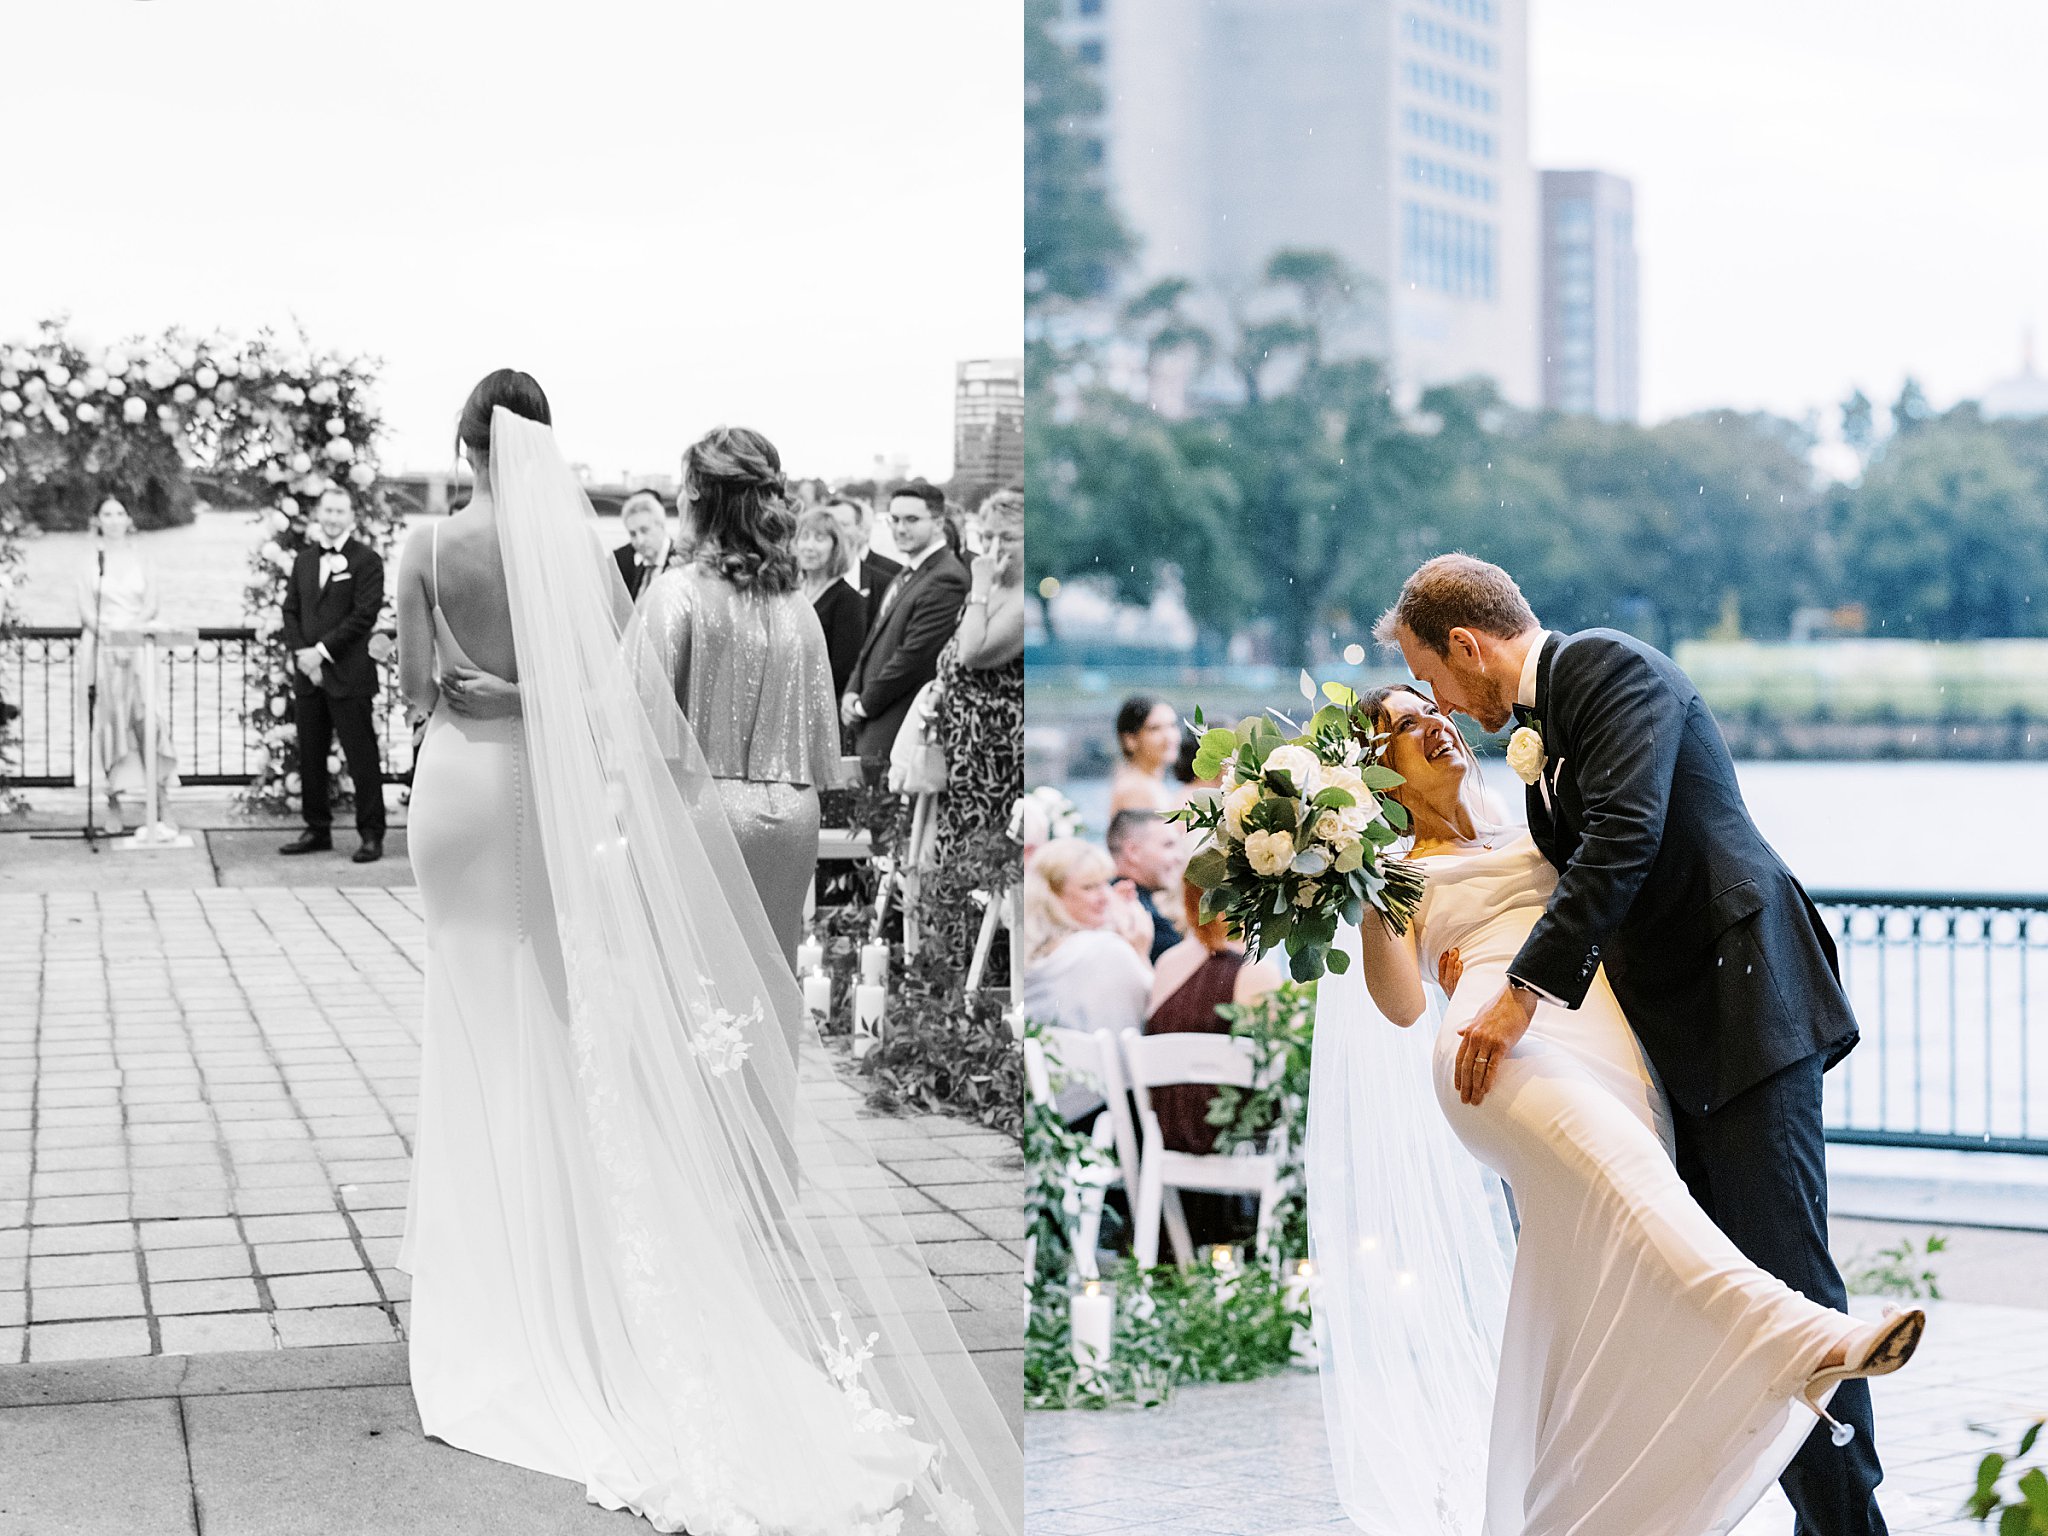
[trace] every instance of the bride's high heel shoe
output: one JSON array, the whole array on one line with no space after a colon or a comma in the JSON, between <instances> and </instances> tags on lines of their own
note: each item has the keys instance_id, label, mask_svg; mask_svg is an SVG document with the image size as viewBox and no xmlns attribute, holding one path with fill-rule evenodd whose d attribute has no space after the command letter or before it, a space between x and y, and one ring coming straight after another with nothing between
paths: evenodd
<instances>
[{"instance_id":1,"label":"bride's high heel shoe","mask_svg":"<svg viewBox=\"0 0 2048 1536\"><path fill-rule=\"evenodd\" d=\"M1830 1388L1846 1380L1879 1376L1898 1370L1912 1357L1924 1331L1926 1320L1923 1310L1916 1309L1889 1313L1885 1319L1847 1340L1844 1347L1844 1359L1841 1365L1822 1368L1810 1378L1799 1397L1818 1418L1830 1426L1832 1442L1839 1447L1849 1444L1855 1435L1854 1426L1835 1420L1819 1401Z\"/></svg>"}]
</instances>

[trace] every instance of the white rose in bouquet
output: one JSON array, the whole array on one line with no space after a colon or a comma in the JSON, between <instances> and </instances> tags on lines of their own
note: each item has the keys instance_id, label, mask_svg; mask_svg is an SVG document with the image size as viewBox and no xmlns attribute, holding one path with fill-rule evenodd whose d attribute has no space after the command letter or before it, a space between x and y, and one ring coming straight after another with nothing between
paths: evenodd
<instances>
[{"instance_id":1,"label":"white rose in bouquet","mask_svg":"<svg viewBox=\"0 0 2048 1536\"><path fill-rule=\"evenodd\" d=\"M1285 772L1289 777L1298 798L1308 798L1314 792L1309 788L1310 780L1321 767L1320 761L1309 748L1290 744L1277 747L1266 757L1263 767L1266 773Z\"/></svg>"},{"instance_id":2,"label":"white rose in bouquet","mask_svg":"<svg viewBox=\"0 0 2048 1536\"><path fill-rule=\"evenodd\" d=\"M1262 791L1257 784L1242 784L1233 789L1223 799L1224 826L1229 836L1238 841L1245 841L1244 818L1262 797Z\"/></svg>"},{"instance_id":3,"label":"white rose in bouquet","mask_svg":"<svg viewBox=\"0 0 2048 1536\"><path fill-rule=\"evenodd\" d=\"M1294 860L1295 849L1292 835L1285 831L1253 832L1245 841L1245 852L1254 872L1264 877L1272 877L1282 874Z\"/></svg>"},{"instance_id":4,"label":"white rose in bouquet","mask_svg":"<svg viewBox=\"0 0 2048 1536\"><path fill-rule=\"evenodd\" d=\"M329 440L325 448L326 456L337 462L346 462L353 458L355 452L354 445L345 437L336 437Z\"/></svg>"},{"instance_id":5,"label":"white rose in bouquet","mask_svg":"<svg viewBox=\"0 0 2048 1536\"><path fill-rule=\"evenodd\" d=\"M148 414L147 402L141 396L128 396L123 404L122 411L123 419L130 424L140 424Z\"/></svg>"},{"instance_id":6,"label":"white rose in bouquet","mask_svg":"<svg viewBox=\"0 0 2048 1536\"><path fill-rule=\"evenodd\" d=\"M194 382L199 390L212 390L218 382L220 376L217 370L210 365L201 365L194 374Z\"/></svg>"}]
</instances>

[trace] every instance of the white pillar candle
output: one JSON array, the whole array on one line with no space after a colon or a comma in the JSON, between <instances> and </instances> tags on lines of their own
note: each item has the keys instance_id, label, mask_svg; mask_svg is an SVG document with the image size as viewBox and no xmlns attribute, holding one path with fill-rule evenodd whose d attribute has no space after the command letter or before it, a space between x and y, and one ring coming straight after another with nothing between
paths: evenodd
<instances>
[{"instance_id":1,"label":"white pillar candle","mask_svg":"<svg viewBox=\"0 0 2048 1536\"><path fill-rule=\"evenodd\" d=\"M820 971L814 971L805 975L803 982L803 999L806 1012L816 1020L821 1022L829 1016L832 997L832 982L829 976Z\"/></svg>"},{"instance_id":2,"label":"white pillar candle","mask_svg":"<svg viewBox=\"0 0 2048 1536\"><path fill-rule=\"evenodd\" d=\"M1283 1281L1283 1295L1290 1310L1306 1311L1311 1307L1316 1275L1313 1260L1303 1259L1292 1263ZM1292 1352L1296 1360L1313 1363L1317 1353L1312 1327L1296 1322L1292 1336Z\"/></svg>"},{"instance_id":3,"label":"white pillar candle","mask_svg":"<svg viewBox=\"0 0 2048 1536\"><path fill-rule=\"evenodd\" d=\"M880 986L886 982L889 962L889 946L878 941L870 941L862 946L860 953L861 979L863 983Z\"/></svg>"},{"instance_id":4,"label":"white pillar candle","mask_svg":"<svg viewBox=\"0 0 2048 1536\"><path fill-rule=\"evenodd\" d=\"M1215 1245L1209 1250L1210 1265L1217 1278L1216 1293L1219 1302L1227 1301L1235 1294L1237 1273L1237 1260L1235 1250L1227 1245Z\"/></svg>"},{"instance_id":5,"label":"white pillar candle","mask_svg":"<svg viewBox=\"0 0 2048 1536\"><path fill-rule=\"evenodd\" d=\"M1073 1358L1083 1379L1092 1378L1100 1367L1108 1361L1111 1348L1114 1300L1099 1281L1088 1281L1071 1301L1071 1346Z\"/></svg>"},{"instance_id":6,"label":"white pillar candle","mask_svg":"<svg viewBox=\"0 0 2048 1536\"><path fill-rule=\"evenodd\" d=\"M823 958L823 945L813 936L806 936L797 947L797 974L801 977L808 977L820 969Z\"/></svg>"},{"instance_id":7,"label":"white pillar candle","mask_svg":"<svg viewBox=\"0 0 2048 1536\"><path fill-rule=\"evenodd\" d=\"M883 986L864 982L856 987L854 998L853 1040L855 1057L863 1057L875 1044L882 1032L887 992Z\"/></svg>"}]
</instances>

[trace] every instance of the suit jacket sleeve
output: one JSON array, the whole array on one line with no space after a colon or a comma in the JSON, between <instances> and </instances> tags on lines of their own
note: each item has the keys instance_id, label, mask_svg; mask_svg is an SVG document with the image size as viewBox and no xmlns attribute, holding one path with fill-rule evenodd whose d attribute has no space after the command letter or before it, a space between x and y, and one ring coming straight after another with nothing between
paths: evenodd
<instances>
[{"instance_id":1,"label":"suit jacket sleeve","mask_svg":"<svg viewBox=\"0 0 2048 1536\"><path fill-rule=\"evenodd\" d=\"M1548 904L1508 971L1571 1008L1581 1005L1599 963L1601 948L1629 911L1660 851L1683 730L1687 729L1687 704L1643 657L1618 642L1588 636L1574 641L1553 663L1546 735L1569 754L1567 765L1583 804L1583 832Z\"/></svg>"},{"instance_id":2,"label":"suit jacket sleeve","mask_svg":"<svg viewBox=\"0 0 2048 1536\"><path fill-rule=\"evenodd\" d=\"M938 657L957 625L969 588L967 574L955 564L932 573L922 586L899 601L910 606L895 644L864 674L860 697L868 719L877 718L934 676ZM908 580L908 573L896 579Z\"/></svg>"},{"instance_id":3,"label":"suit jacket sleeve","mask_svg":"<svg viewBox=\"0 0 2048 1536\"><path fill-rule=\"evenodd\" d=\"M818 613L826 639L835 699L844 694L863 644L866 626L866 604L860 593L842 581L830 589Z\"/></svg>"},{"instance_id":4,"label":"suit jacket sleeve","mask_svg":"<svg viewBox=\"0 0 2048 1536\"><path fill-rule=\"evenodd\" d=\"M346 614L329 632L318 637L313 643L324 646L331 656L338 656L343 648L362 640L375 626L383 606L384 582L383 560L370 551L353 564L351 604Z\"/></svg>"},{"instance_id":5,"label":"suit jacket sleeve","mask_svg":"<svg viewBox=\"0 0 2048 1536\"><path fill-rule=\"evenodd\" d=\"M301 567L307 556L303 551L295 560L287 578L281 607L282 637L288 650L294 653L307 647L303 626L301 600Z\"/></svg>"}]
</instances>

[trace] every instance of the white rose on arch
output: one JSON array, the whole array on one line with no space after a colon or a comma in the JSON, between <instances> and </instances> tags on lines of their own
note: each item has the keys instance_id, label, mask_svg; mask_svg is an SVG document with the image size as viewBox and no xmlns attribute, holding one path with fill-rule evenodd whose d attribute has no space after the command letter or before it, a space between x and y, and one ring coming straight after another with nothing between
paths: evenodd
<instances>
[{"instance_id":1,"label":"white rose on arch","mask_svg":"<svg viewBox=\"0 0 2048 1536\"><path fill-rule=\"evenodd\" d=\"M313 461L310 455L302 451L294 454L290 461L290 467L293 473L304 475L312 469Z\"/></svg>"},{"instance_id":2,"label":"white rose on arch","mask_svg":"<svg viewBox=\"0 0 2048 1536\"><path fill-rule=\"evenodd\" d=\"M92 391L100 391L107 388L109 381L108 375L104 369L99 367L93 367L87 371L84 382L87 388Z\"/></svg>"},{"instance_id":3,"label":"white rose on arch","mask_svg":"<svg viewBox=\"0 0 2048 1536\"><path fill-rule=\"evenodd\" d=\"M325 424L325 431L329 437L340 437L346 433L346 423L341 417L329 417Z\"/></svg>"},{"instance_id":4,"label":"white rose on arch","mask_svg":"<svg viewBox=\"0 0 2048 1536\"><path fill-rule=\"evenodd\" d=\"M161 359L151 361L145 368L144 375L145 383L152 389L161 391L171 388L177 381L178 376L177 371L171 364Z\"/></svg>"},{"instance_id":5,"label":"white rose on arch","mask_svg":"<svg viewBox=\"0 0 2048 1536\"><path fill-rule=\"evenodd\" d=\"M349 482L359 489L367 488L374 483L377 476L377 470L367 461L359 460L352 465L348 473Z\"/></svg>"},{"instance_id":6,"label":"white rose on arch","mask_svg":"<svg viewBox=\"0 0 2048 1536\"><path fill-rule=\"evenodd\" d=\"M0 392L0 413L11 415L18 413L22 405L22 397L11 388Z\"/></svg>"},{"instance_id":7,"label":"white rose on arch","mask_svg":"<svg viewBox=\"0 0 2048 1536\"><path fill-rule=\"evenodd\" d=\"M197 392L192 384L181 382L175 388L173 392L173 399L177 404L184 405L192 403L196 398Z\"/></svg>"},{"instance_id":8,"label":"white rose on arch","mask_svg":"<svg viewBox=\"0 0 2048 1536\"><path fill-rule=\"evenodd\" d=\"M195 371L193 381L199 390L212 390L218 382L220 376L217 370L210 365L203 365Z\"/></svg>"},{"instance_id":9,"label":"white rose on arch","mask_svg":"<svg viewBox=\"0 0 2048 1536\"><path fill-rule=\"evenodd\" d=\"M346 462L353 458L355 451L354 446L346 437L336 437L330 439L326 445L325 452L327 457L337 462Z\"/></svg>"},{"instance_id":10,"label":"white rose on arch","mask_svg":"<svg viewBox=\"0 0 2048 1536\"><path fill-rule=\"evenodd\" d=\"M122 409L123 419L130 424L140 424L148 414L147 402L141 396L128 396L124 402Z\"/></svg>"},{"instance_id":11,"label":"white rose on arch","mask_svg":"<svg viewBox=\"0 0 2048 1536\"><path fill-rule=\"evenodd\" d=\"M50 386L61 388L66 386L71 380L72 376L69 368L59 362L52 362L43 371Z\"/></svg>"},{"instance_id":12,"label":"white rose on arch","mask_svg":"<svg viewBox=\"0 0 2048 1536\"><path fill-rule=\"evenodd\" d=\"M128 387L125 380L116 374L108 379L105 386L105 392L116 397L125 395Z\"/></svg>"},{"instance_id":13,"label":"white rose on arch","mask_svg":"<svg viewBox=\"0 0 2048 1536\"><path fill-rule=\"evenodd\" d=\"M90 403L82 402L76 407L75 414L77 419L80 423L89 425L97 423L100 418L100 412Z\"/></svg>"}]
</instances>

